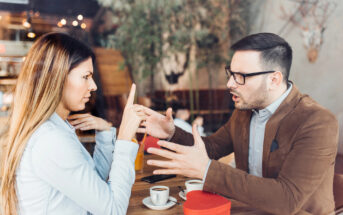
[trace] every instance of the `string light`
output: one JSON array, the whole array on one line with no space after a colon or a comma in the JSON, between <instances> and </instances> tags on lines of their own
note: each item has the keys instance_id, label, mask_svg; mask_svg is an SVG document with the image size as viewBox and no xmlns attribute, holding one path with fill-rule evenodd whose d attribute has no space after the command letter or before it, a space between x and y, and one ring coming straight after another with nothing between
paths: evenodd
<instances>
[{"instance_id":1,"label":"string light","mask_svg":"<svg viewBox=\"0 0 343 215\"><path fill-rule=\"evenodd\" d=\"M62 26L63 28L63 25L60 20L57 24L57 26L61 28Z\"/></svg>"},{"instance_id":2,"label":"string light","mask_svg":"<svg viewBox=\"0 0 343 215\"><path fill-rule=\"evenodd\" d=\"M79 14L77 17L77 19L72 21L71 24L74 27L76 27L80 25L80 28L84 30L85 28L86 30L87 26L85 22L83 22L81 21L85 19L84 18L83 15ZM62 18L57 24L57 26L61 28L66 26L67 27L68 27L67 23L67 19L66 18Z\"/></svg>"},{"instance_id":3,"label":"string light","mask_svg":"<svg viewBox=\"0 0 343 215\"><path fill-rule=\"evenodd\" d=\"M64 19L60 19L62 20L60 21L62 25L66 25L67 23L66 19L62 18Z\"/></svg>"},{"instance_id":4,"label":"string light","mask_svg":"<svg viewBox=\"0 0 343 215\"><path fill-rule=\"evenodd\" d=\"M78 26L78 21L74 20L72 23L72 24L74 27Z\"/></svg>"}]
</instances>

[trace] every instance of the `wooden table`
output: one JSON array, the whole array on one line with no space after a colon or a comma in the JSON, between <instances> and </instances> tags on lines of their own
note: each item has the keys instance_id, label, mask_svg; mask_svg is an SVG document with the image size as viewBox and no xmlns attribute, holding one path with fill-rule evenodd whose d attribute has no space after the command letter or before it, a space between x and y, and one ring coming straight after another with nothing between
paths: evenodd
<instances>
[{"instance_id":1,"label":"wooden table","mask_svg":"<svg viewBox=\"0 0 343 215\"><path fill-rule=\"evenodd\" d=\"M149 196L149 187L157 185L164 185L170 187L170 195L176 198L178 202L182 203L186 202L178 196L179 190L178 186L185 188L184 182L190 178L180 176L151 184L144 182L140 180L141 178L152 174L152 171L157 167L148 166L145 162L149 159L163 159L155 155L144 155L144 168L143 173L136 173L136 180L133 186L131 196L127 213L129 215L161 215L159 214L174 215L183 214L183 209L182 205L176 205L166 210L160 211L156 210L152 210L143 205L142 201L145 197ZM243 203L230 199L231 203L232 203L231 214L240 215L259 214L261 215L266 213L251 208L247 205Z\"/></svg>"}]
</instances>

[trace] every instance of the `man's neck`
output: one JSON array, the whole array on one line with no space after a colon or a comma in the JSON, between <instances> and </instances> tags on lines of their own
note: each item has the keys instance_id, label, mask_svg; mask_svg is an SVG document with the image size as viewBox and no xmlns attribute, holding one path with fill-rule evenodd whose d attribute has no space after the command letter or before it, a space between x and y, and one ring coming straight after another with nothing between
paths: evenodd
<instances>
[{"instance_id":1,"label":"man's neck","mask_svg":"<svg viewBox=\"0 0 343 215\"><path fill-rule=\"evenodd\" d=\"M284 84L283 84L273 92L270 95L269 101L264 108L268 107L269 105L273 103L279 98L287 91L288 87L288 83Z\"/></svg>"}]
</instances>

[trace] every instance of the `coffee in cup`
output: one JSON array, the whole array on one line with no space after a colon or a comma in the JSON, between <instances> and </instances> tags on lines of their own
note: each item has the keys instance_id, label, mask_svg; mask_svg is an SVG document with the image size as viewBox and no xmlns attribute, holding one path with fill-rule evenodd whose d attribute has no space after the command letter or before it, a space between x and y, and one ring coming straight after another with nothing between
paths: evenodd
<instances>
[{"instance_id":1,"label":"coffee in cup","mask_svg":"<svg viewBox=\"0 0 343 215\"><path fill-rule=\"evenodd\" d=\"M166 188L162 188L156 187L158 188L153 188L154 191L163 191L168 189Z\"/></svg>"},{"instance_id":2,"label":"coffee in cup","mask_svg":"<svg viewBox=\"0 0 343 215\"><path fill-rule=\"evenodd\" d=\"M157 206L165 205L167 202L169 198L169 187L160 185L158 186L154 186L150 188L150 197L153 204Z\"/></svg>"},{"instance_id":3,"label":"coffee in cup","mask_svg":"<svg viewBox=\"0 0 343 215\"><path fill-rule=\"evenodd\" d=\"M187 193L194 190L202 190L203 188L203 184L202 180L194 179L193 180L189 180L185 182L186 189Z\"/></svg>"}]
</instances>

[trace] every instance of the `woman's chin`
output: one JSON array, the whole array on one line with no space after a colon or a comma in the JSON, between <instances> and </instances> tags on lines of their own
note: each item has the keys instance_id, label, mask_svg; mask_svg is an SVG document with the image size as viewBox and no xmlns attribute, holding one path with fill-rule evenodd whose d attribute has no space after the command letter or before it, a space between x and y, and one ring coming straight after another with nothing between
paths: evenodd
<instances>
[{"instance_id":1,"label":"woman's chin","mask_svg":"<svg viewBox=\"0 0 343 215\"><path fill-rule=\"evenodd\" d=\"M81 111L85 109L85 104L81 105L79 105L79 106L72 109L71 111L76 112Z\"/></svg>"}]
</instances>

